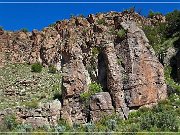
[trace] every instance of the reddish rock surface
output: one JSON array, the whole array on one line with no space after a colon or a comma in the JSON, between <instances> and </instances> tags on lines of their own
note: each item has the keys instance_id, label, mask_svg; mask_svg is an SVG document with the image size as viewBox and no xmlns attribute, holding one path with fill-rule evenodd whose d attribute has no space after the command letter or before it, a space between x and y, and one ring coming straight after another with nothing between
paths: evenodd
<instances>
[{"instance_id":1,"label":"reddish rock surface","mask_svg":"<svg viewBox=\"0 0 180 135\"><path fill-rule=\"evenodd\" d=\"M89 118L94 121L98 120L102 113L109 115L114 112L124 118L128 118L128 112L133 108L156 103L160 100L165 99L167 94L166 89L166 85L164 79L163 67L155 56L153 50L149 44L144 32L139 28L143 25L153 25L159 22L164 22L165 18L161 15L151 18L145 18L132 11L126 11L121 13L111 12L104 14L90 15L86 18L80 17L74 17L69 20L57 21L54 26L45 28L41 31L33 30L33 32L24 32L20 31L14 32L7 32L5 31L0 33L0 66L2 66L8 62L15 63L32 63L39 62L46 66L51 65L55 65L62 74L62 102L61 117L65 119L70 123L84 123L89 121ZM87 110L87 105L81 100L80 95L88 90L88 85L92 82L96 82L101 84L105 93L98 93L90 97L91 101ZM40 119L34 120L34 118L28 118L27 121L31 123L32 121L39 124L43 121L46 123L46 119L38 120ZM123 38L118 37L117 32L122 29L126 30Z\"/></svg>"}]
</instances>

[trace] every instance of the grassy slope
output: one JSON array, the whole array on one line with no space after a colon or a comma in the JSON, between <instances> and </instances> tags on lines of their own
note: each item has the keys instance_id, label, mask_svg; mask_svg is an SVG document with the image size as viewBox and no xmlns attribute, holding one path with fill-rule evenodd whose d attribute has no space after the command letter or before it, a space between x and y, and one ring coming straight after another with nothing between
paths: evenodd
<instances>
[{"instance_id":1,"label":"grassy slope","mask_svg":"<svg viewBox=\"0 0 180 135\"><path fill-rule=\"evenodd\" d=\"M1 109L9 107L12 107L20 105L25 105L30 107L36 104L41 101L45 102L51 99L53 99L54 94L59 91L60 79L60 75L58 74L54 74L48 73L48 69L44 67L41 73L37 73L31 72L31 66L26 64L10 64L3 67L5 68L0 68L0 107ZM10 96L6 96L5 93L8 88L12 90L14 95ZM27 86L26 86L20 82L24 82L23 81L28 83Z\"/></svg>"}]
</instances>

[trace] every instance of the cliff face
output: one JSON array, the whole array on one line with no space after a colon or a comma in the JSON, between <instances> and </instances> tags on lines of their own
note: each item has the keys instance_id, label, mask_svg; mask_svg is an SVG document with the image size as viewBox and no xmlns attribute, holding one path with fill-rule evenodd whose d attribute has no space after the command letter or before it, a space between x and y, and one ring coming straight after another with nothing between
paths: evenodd
<instances>
[{"instance_id":1,"label":"cliff face","mask_svg":"<svg viewBox=\"0 0 180 135\"><path fill-rule=\"evenodd\" d=\"M5 31L0 33L0 65L3 66L6 62L17 63L32 63L39 62L46 66L54 64L62 74L62 102L61 117L65 119L70 123L84 123L91 120L96 121L103 115L115 113L123 118L127 118L130 110L144 106L148 106L156 103L160 100L165 99L167 94L164 78L163 67L155 56L153 50L149 44L144 32L140 29L142 25L155 25L156 23L165 21L164 16L156 16L152 19L147 19L131 11L127 12L122 13L110 12L106 14L89 15L87 18L79 17L75 17L68 20L59 21L52 27L48 27L41 31L34 30L32 33L20 32L7 32ZM88 85L92 82L100 83L104 91L91 96L88 106L84 104L79 95L88 91Z\"/></svg>"}]
</instances>

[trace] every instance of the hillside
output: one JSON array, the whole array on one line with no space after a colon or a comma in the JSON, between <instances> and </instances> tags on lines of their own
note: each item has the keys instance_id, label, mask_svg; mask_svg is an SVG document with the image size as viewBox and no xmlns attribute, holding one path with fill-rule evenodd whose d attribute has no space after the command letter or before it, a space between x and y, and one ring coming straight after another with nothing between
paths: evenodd
<instances>
[{"instance_id":1,"label":"hillside","mask_svg":"<svg viewBox=\"0 0 180 135\"><path fill-rule=\"evenodd\" d=\"M6 31L0 28L0 97L1 101L0 108L0 115L1 131L50 131L61 132L65 131L72 132L79 131L92 132L96 131L109 132L114 131L118 132L159 131L180 131L179 93L180 87L180 61L179 57L180 25L180 12L176 10L164 16L159 13L150 12L149 17L144 17L135 12L133 8L120 13L116 12L100 13L95 15L91 14L86 18L82 16L72 17L68 20L57 21L56 23L48 26L41 31L33 30L31 33L24 29L14 32Z\"/></svg>"}]
</instances>

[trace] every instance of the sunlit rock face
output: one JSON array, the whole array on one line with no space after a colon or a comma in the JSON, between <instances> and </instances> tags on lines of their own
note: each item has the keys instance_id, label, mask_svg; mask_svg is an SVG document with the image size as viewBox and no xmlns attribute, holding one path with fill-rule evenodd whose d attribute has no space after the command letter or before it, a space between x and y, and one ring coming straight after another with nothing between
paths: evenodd
<instances>
[{"instance_id":1,"label":"sunlit rock face","mask_svg":"<svg viewBox=\"0 0 180 135\"><path fill-rule=\"evenodd\" d=\"M38 62L42 63L44 66L55 65L62 75L62 102L57 104L61 106L56 117L50 121L54 122L59 117L67 120L71 125L74 123L85 123L91 121L98 121L102 115L109 115L115 113L123 118L128 118L129 110L137 108L147 105L155 104L160 100L165 99L167 95L166 86L164 79L163 67L156 57L153 50L149 44L145 34L141 29L141 25L153 25L159 22L164 22L165 18L160 15L150 19L145 18L132 11L126 11L121 13L115 12L111 12L104 14L90 15L86 18L80 17L74 17L69 20L57 21L54 26L44 28L42 31L33 30L32 32L21 32L23 31L14 32L0 31L0 67L7 63L5 62L18 63L28 63L30 64ZM81 94L89 91L88 87L91 82L95 82L100 83L104 91L91 96L88 103L81 100ZM51 123L46 119L38 119L34 124ZM24 121L31 123L34 122L33 118L29 118Z\"/></svg>"}]
</instances>

